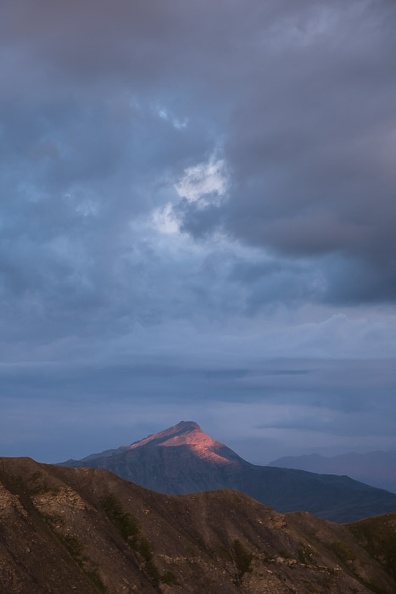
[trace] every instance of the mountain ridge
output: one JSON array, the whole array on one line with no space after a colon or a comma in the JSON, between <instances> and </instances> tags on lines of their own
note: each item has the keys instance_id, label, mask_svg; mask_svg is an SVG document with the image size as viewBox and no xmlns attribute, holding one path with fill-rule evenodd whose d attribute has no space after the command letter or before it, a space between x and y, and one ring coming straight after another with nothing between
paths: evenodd
<instances>
[{"instance_id":1,"label":"mountain ridge","mask_svg":"<svg viewBox=\"0 0 396 594\"><path fill-rule=\"evenodd\" d=\"M299 470L254 465L244 460L225 445L208 436L194 421L182 421L176 425L120 448L112 454L90 456L78 461L70 460L60 465L67 466L101 468L112 472L132 482L161 493L179 495L219 489L236 489L281 512L298 511L307 511L326 519L341 522L353 521L387 512L396 511L396 495L364 484L347 477L320 474Z\"/></svg>"},{"instance_id":2,"label":"mountain ridge","mask_svg":"<svg viewBox=\"0 0 396 594\"><path fill-rule=\"evenodd\" d=\"M348 525L333 524L305 513L280 514L241 493L227 490L175 497L152 492L124 480L107 471L85 468L70 468L38 463L28 458L0 458L0 582L2 590L8 594L51 594L69 594L74 591L86 594L169 594L213 592L217 594L287 594L308 594L371 593L392 594L396 588L396 513Z\"/></svg>"},{"instance_id":3,"label":"mountain ridge","mask_svg":"<svg viewBox=\"0 0 396 594\"><path fill-rule=\"evenodd\" d=\"M379 450L365 453L350 452L333 456L323 456L319 454L311 454L300 456L286 456L270 462L267 466L299 469L314 472L329 474L347 475L357 480L378 488L384 489L396 493L396 450L382 451Z\"/></svg>"}]
</instances>

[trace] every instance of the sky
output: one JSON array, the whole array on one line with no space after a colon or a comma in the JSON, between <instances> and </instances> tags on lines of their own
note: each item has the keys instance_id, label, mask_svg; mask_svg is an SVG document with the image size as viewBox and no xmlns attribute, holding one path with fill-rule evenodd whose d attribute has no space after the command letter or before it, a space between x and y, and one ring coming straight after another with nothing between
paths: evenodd
<instances>
[{"instance_id":1,"label":"sky","mask_svg":"<svg viewBox=\"0 0 396 594\"><path fill-rule=\"evenodd\" d=\"M390 0L164 0L2 0L0 24L0 456L29 456L43 462L55 462L127 444L184 420L195 420L202 429L252 462L264 464L280 456L315 452L326 454L396 448L396 18L396 3Z\"/></svg>"}]
</instances>

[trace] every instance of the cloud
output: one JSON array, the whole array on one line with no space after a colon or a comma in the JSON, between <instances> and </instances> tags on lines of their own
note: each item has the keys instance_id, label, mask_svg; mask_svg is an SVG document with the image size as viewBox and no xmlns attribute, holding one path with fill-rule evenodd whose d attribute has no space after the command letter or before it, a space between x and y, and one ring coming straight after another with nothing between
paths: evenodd
<instances>
[{"instance_id":1,"label":"cloud","mask_svg":"<svg viewBox=\"0 0 396 594\"><path fill-rule=\"evenodd\" d=\"M55 191L78 197L77 212L92 213L102 203L112 203L113 216L128 209L133 216L147 208L162 214L162 227L173 231L177 219L181 230L198 238L219 232L286 258L285 273L305 259L322 272L322 300L334 303L389 302L395 299L395 281L392 262L395 176L392 160L396 126L393 109L396 87L389 72L393 70L394 43L391 24L396 12L387 2L301 3L298 9L290 2L253 3L247 12L239 1L215 4L207 17L207 2L194 2L184 6L154 2L84 4L62 3L56 8L42 0L34 8L7 6L7 27L2 38L6 52L2 70L9 79L4 92L3 146L15 156L11 165L7 162L9 186L23 178L21 191L32 200L47 198ZM222 159L207 158L220 146ZM171 189L175 189L182 201L176 201Z\"/></svg>"},{"instance_id":2,"label":"cloud","mask_svg":"<svg viewBox=\"0 0 396 594\"><path fill-rule=\"evenodd\" d=\"M181 198L185 198L188 202L197 203L198 208L203 208L210 204L220 205L227 191L227 180L224 171L224 160L218 160L216 161L212 158L208 163L204 163L190 167L186 169L183 176L175 186L176 191Z\"/></svg>"},{"instance_id":3,"label":"cloud","mask_svg":"<svg viewBox=\"0 0 396 594\"><path fill-rule=\"evenodd\" d=\"M264 463L280 452L313 451L327 446L329 450L384 448L395 447L393 426L395 369L394 361L290 360L255 360L246 342L240 350L220 351L221 340L204 350L197 345L195 360L188 351L188 343L182 343L180 351L174 344L170 353L168 332L168 345L162 344L162 354L153 358L154 342L150 341L151 353L138 340L133 353L115 354L113 362L107 359L49 362L24 363L1 366L0 377L4 392L2 403L7 414L1 417L2 450L8 452L35 455L46 461L57 461L72 455L81 457L93 451L128 443L167 426L182 418L197 420L206 431L254 461ZM243 351L245 367L235 364ZM19 431L10 431L10 425Z\"/></svg>"},{"instance_id":4,"label":"cloud","mask_svg":"<svg viewBox=\"0 0 396 594\"><path fill-rule=\"evenodd\" d=\"M113 400L127 405L130 416L139 404L139 422L152 431L163 428L150 419L152 401L159 407L158 424L176 422L172 414L199 415L215 429L215 414L230 415L229 428L238 431L238 405L247 410L241 437L263 440L263 430L254 429L258 417L272 410L271 447L285 438L289 409L295 416L300 439L315 428L315 415L322 406L336 421L318 428L317 439L333 445L325 427L335 435L337 423L356 413L355 437L361 437L371 409L379 434L381 405L390 418L389 395L396 384L388 367L370 363L395 354L395 178L394 156L396 144L395 5L384 0L283 1L235 0L177 2L109 0L79 2L6 2L0 27L0 205L0 353L4 364L20 366L2 376L9 399L4 403L15 424L24 407L13 409L9 400L48 403L54 418L72 397L81 400L70 419L86 418L98 402L103 408L97 417L104 423ZM317 372L317 359L365 359L367 364L343 368L341 363ZM351 387L352 377L364 379Z\"/></svg>"},{"instance_id":5,"label":"cloud","mask_svg":"<svg viewBox=\"0 0 396 594\"><path fill-rule=\"evenodd\" d=\"M394 301L396 287L391 255L395 249L392 222L396 213L394 200L395 182L394 169L388 157L396 124L393 107L396 91L394 80L386 74L393 67L394 41L385 19L396 17L382 3L375 12L372 2L360 7L353 3L353 13L337 4L326 10L331 15L320 20L326 25L311 25L308 13L305 25L295 14L297 34L271 51L267 46L256 62L262 64L262 76L249 79L246 95L238 95L224 149L224 158L231 173L229 199L218 208L205 211L190 207L183 210L183 229L198 237L219 229L244 242L264 248L297 261L308 258L321 268L328 287L322 299L332 302L357 302ZM353 279L345 289L344 280L349 274ZM352 18L357 10L359 18L356 23Z\"/></svg>"}]
</instances>

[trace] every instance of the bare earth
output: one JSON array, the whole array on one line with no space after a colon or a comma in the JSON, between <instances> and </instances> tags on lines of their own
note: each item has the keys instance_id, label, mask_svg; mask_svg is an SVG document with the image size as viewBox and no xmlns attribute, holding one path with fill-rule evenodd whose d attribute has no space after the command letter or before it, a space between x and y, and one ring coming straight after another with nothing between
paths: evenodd
<instances>
[{"instance_id":1,"label":"bare earth","mask_svg":"<svg viewBox=\"0 0 396 594\"><path fill-rule=\"evenodd\" d=\"M69 468L40 464L25 458L0 458L0 592L6 594L45 594L96 593L121 594L154 592L231 594L235 592L269 594L292 593L393 594L396 590L396 514L388 514L349 525L331 523L300 511L282 515L240 493L225 490L182 496L161 495L134 485L106 471L81 468Z\"/></svg>"}]
</instances>

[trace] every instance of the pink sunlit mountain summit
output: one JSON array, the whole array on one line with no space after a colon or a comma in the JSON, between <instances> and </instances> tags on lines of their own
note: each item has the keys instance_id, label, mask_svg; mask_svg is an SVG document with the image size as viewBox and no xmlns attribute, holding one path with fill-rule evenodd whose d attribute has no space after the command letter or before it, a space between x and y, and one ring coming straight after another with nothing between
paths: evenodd
<instances>
[{"instance_id":1,"label":"pink sunlit mountain summit","mask_svg":"<svg viewBox=\"0 0 396 594\"><path fill-rule=\"evenodd\" d=\"M86 466L108 470L132 482L157 492L178 495L221 489L232 489L241 491L263 503L283 512L298 510L308 511L324 518L336 521L352 521L373 515L396 510L396 495L364 484L344 476L325 475L298 470L254 465L244 460L232 450L203 432L199 425L192 421L183 421L171 427L126 446L89 456L81 460L69 460L62 465L78 467Z\"/></svg>"},{"instance_id":2,"label":"pink sunlit mountain summit","mask_svg":"<svg viewBox=\"0 0 396 594\"><path fill-rule=\"evenodd\" d=\"M218 464L228 464L237 460L242 461L239 456L225 445L217 441L202 431L201 427L195 421L181 421L176 425L131 444L128 448L130 450L147 447L174 447L187 446L190 451L198 458L211 461Z\"/></svg>"}]
</instances>

